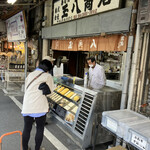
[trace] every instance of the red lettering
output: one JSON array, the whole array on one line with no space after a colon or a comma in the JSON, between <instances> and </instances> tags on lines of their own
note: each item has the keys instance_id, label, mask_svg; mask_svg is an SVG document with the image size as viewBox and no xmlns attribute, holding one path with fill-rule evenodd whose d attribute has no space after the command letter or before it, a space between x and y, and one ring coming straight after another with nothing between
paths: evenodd
<instances>
[{"instance_id":1,"label":"red lettering","mask_svg":"<svg viewBox=\"0 0 150 150\"><path fill-rule=\"evenodd\" d=\"M82 16L82 14L80 14L79 13L78 18L81 18Z\"/></svg>"},{"instance_id":2,"label":"red lettering","mask_svg":"<svg viewBox=\"0 0 150 150\"><path fill-rule=\"evenodd\" d=\"M82 14L83 17L87 16L87 12L86 12Z\"/></svg>"},{"instance_id":3,"label":"red lettering","mask_svg":"<svg viewBox=\"0 0 150 150\"><path fill-rule=\"evenodd\" d=\"M77 19L77 15L76 15L72 18Z\"/></svg>"}]
</instances>

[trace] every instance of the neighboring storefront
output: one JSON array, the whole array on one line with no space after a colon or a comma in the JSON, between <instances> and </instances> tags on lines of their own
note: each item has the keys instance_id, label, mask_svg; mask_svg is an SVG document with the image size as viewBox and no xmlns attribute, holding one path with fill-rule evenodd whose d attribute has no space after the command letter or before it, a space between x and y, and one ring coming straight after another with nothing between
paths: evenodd
<instances>
[{"instance_id":1,"label":"neighboring storefront","mask_svg":"<svg viewBox=\"0 0 150 150\"><path fill-rule=\"evenodd\" d=\"M8 57L8 70L24 70L25 68L25 46L23 41L27 40L26 39L26 22L24 12L21 12L17 14L6 20L7 33L7 37L8 43L6 41L4 45L4 49L6 49L7 54L10 53L11 53ZM10 51L12 52L9 52Z\"/></svg>"},{"instance_id":2,"label":"neighboring storefront","mask_svg":"<svg viewBox=\"0 0 150 150\"><path fill-rule=\"evenodd\" d=\"M24 82L26 74L27 74L27 57L25 57L27 53L26 34L26 22L24 12L19 12L19 13L6 20L7 36L6 40L1 42L4 43L0 46L4 46L1 48L3 52L0 52L1 58L0 56L1 66L1 79L4 80L5 78L6 83L11 82Z\"/></svg>"},{"instance_id":3,"label":"neighboring storefront","mask_svg":"<svg viewBox=\"0 0 150 150\"><path fill-rule=\"evenodd\" d=\"M146 113L146 115L149 115L150 113L149 109L149 105L147 105L149 103L150 97L150 58L149 60L150 52L150 18L148 17L150 13L150 0L140 0L139 3L138 13L137 24L136 38L134 60L133 58L132 66L131 70L132 70L130 86L128 87L130 88L129 95L128 104L128 108L139 112ZM141 105L146 106L145 108L139 107ZM145 105L142 104L147 104Z\"/></svg>"}]
</instances>

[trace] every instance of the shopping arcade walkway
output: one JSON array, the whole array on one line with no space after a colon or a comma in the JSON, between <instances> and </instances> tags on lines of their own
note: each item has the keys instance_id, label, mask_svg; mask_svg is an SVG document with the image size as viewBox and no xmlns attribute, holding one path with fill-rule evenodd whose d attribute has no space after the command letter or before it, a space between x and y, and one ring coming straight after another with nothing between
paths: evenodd
<instances>
[{"instance_id":1,"label":"shopping arcade walkway","mask_svg":"<svg viewBox=\"0 0 150 150\"><path fill-rule=\"evenodd\" d=\"M0 93L0 136L5 133L17 130L23 131L23 118L21 114L21 110L23 99L23 97L21 96L10 96L9 92L7 95L7 91L3 89L2 83L0 81L0 88L1 86ZM68 133L65 133L61 130L60 129L57 124L56 124L52 121L49 119L48 120L47 118L48 124L45 128L45 136L43 140L42 146L46 148L46 150L80 150L79 146L72 140L66 135ZM7 137L6 140L4 138L3 150L19 150L19 135L12 135L14 136ZM32 149L33 150L34 150L34 140L35 130L35 126L33 126L33 129L31 133L31 139L29 145ZM95 149L98 150L104 150L103 146L99 146Z\"/></svg>"}]
</instances>

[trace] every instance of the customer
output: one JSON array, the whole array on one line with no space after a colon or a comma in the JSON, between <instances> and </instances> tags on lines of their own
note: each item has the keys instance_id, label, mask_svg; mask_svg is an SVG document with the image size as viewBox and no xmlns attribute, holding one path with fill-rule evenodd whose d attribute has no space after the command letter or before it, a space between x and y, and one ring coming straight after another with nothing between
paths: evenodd
<instances>
[{"instance_id":1,"label":"customer","mask_svg":"<svg viewBox=\"0 0 150 150\"><path fill-rule=\"evenodd\" d=\"M89 77L88 86L95 89L100 89L105 85L106 81L105 73L103 67L96 63L96 61L94 57L89 57L87 60L87 62L90 68L89 69Z\"/></svg>"},{"instance_id":2,"label":"customer","mask_svg":"<svg viewBox=\"0 0 150 150\"><path fill-rule=\"evenodd\" d=\"M46 56L42 59L45 60L49 60L52 64L53 67L54 67L54 63L55 59L49 56ZM50 73L53 77L53 70L54 69L52 68L50 72Z\"/></svg>"},{"instance_id":3,"label":"customer","mask_svg":"<svg viewBox=\"0 0 150 150\"><path fill-rule=\"evenodd\" d=\"M46 96L46 95L51 93L53 91L54 87L54 85L52 77L49 72L52 68L52 65L50 61L46 60L42 60L39 64L38 68L37 68L31 73L30 73L26 79L25 84L25 93L23 103L22 113L24 118L24 122L23 139L23 150L28 150L28 143L30 138L30 134L32 127L33 122L35 119L36 125L35 145L35 150L40 150L40 148L43 138L44 127L46 118L46 113L47 113L49 108L48 103Z\"/></svg>"}]
</instances>

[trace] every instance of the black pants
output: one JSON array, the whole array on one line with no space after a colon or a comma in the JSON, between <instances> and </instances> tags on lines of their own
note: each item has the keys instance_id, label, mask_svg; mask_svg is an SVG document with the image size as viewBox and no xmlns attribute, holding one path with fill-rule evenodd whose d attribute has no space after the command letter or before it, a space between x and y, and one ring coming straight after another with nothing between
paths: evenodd
<instances>
[{"instance_id":1,"label":"black pants","mask_svg":"<svg viewBox=\"0 0 150 150\"><path fill-rule=\"evenodd\" d=\"M35 143L35 150L40 150L40 147L43 139L44 127L46 119L46 115L43 116L35 118L27 116L24 117L24 123L23 138L23 150L28 150L28 143L30 138L30 134L32 127L33 122L35 119L36 124L36 128Z\"/></svg>"}]
</instances>

